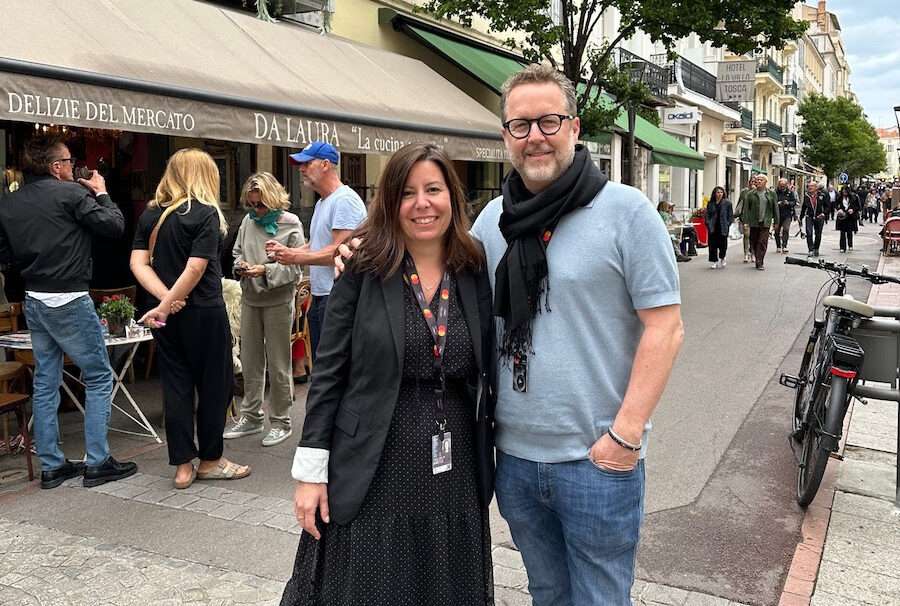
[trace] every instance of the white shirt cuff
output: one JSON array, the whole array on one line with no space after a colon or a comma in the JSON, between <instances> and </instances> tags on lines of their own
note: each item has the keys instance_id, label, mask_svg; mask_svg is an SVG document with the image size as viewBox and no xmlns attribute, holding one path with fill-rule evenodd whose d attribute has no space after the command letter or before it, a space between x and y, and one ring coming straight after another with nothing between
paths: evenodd
<instances>
[{"instance_id":1,"label":"white shirt cuff","mask_svg":"<svg viewBox=\"0 0 900 606\"><path fill-rule=\"evenodd\" d=\"M293 478L298 481L312 483L328 483L328 467L330 452L326 449L303 447L298 447L295 452L291 473Z\"/></svg>"}]
</instances>

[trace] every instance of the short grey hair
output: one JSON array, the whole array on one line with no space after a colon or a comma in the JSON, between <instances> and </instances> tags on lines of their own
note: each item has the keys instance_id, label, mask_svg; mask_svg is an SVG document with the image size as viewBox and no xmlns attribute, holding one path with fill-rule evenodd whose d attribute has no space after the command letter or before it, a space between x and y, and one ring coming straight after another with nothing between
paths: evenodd
<instances>
[{"instance_id":1,"label":"short grey hair","mask_svg":"<svg viewBox=\"0 0 900 606\"><path fill-rule=\"evenodd\" d=\"M501 87L501 96L500 103L502 120L506 121L506 106L510 92L517 86L533 83L555 83L563 93L566 104L566 111L573 116L577 115L576 88L566 76L550 65L546 64L531 64L520 71L510 76Z\"/></svg>"}]
</instances>

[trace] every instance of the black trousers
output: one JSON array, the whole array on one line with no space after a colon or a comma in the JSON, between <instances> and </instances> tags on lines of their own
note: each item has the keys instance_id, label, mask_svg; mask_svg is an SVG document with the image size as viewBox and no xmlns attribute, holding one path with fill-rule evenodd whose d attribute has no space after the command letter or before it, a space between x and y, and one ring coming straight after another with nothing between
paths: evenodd
<instances>
[{"instance_id":1,"label":"black trousers","mask_svg":"<svg viewBox=\"0 0 900 606\"><path fill-rule=\"evenodd\" d=\"M840 249L842 252L847 250L848 246L851 248L853 247L853 230L840 230Z\"/></svg>"},{"instance_id":2,"label":"black trousers","mask_svg":"<svg viewBox=\"0 0 900 606\"><path fill-rule=\"evenodd\" d=\"M809 252L818 252L820 245L822 236L822 232L824 224L824 220L812 220L807 218L805 221L805 227L807 243Z\"/></svg>"},{"instance_id":3,"label":"black trousers","mask_svg":"<svg viewBox=\"0 0 900 606\"><path fill-rule=\"evenodd\" d=\"M715 233L709 233L708 240L709 261L714 263L720 260L725 260L727 250L728 240L727 234Z\"/></svg>"},{"instance_id":4,"label":"black trousers","mask_svg":"<svg viewBox=\"0 0 900 606\"><path fill-rule=\"evenodd\" d=\"M226 411L233 394L233 371L231 349L231 335L225 307L195 307L189 305L178 313L168 317L165 327L152 331L156 340L164 402L166 438L170 465L186 464L196 458L207 461L217 460L223 455L223 439ZM195 415L197 444L195 445Z\"/></svg>"}]
</instances>

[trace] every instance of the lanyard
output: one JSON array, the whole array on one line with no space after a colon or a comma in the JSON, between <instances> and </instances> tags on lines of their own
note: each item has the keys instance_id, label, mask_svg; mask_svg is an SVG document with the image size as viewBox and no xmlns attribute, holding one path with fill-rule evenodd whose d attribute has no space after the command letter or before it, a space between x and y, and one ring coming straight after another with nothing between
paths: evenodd
<instances>
[{"instance_id":1,"label":"lanyard","mask_svg":"<svg viewBox=\"0 0 900 606\"><path fill-rule=\"evenodd\" d=\"M420 279L413 260L409 255L405 257L405 278L411 287L434 340L433 350L435 375L440 378L440 388L435 390L435 410L436 422L442 432L446 424L446 414L444 408L445 380L442 366L446 339L449 310L449 296L450 276L448 271L444 272L438 293L439 301L437 319L429 306Z\"/></svg>"}]
</instances>

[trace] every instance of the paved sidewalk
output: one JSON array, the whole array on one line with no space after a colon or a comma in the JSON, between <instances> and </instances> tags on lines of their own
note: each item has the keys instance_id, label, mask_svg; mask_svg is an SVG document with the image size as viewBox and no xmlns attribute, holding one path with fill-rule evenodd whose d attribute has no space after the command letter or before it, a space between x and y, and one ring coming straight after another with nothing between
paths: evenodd
<instances>
[{"instance_id":1,"label":"paved sidewalk","mask_svg":"<svg viewBox=\"0 0 900 606\"><path fill-rule=\"evenodd\" d=\"M894 506L897 441L897 403L870 399L866 405L855 402L849 414L850 419L843 460L836 468L834 488L821 562L810 603L814 606L900 605L900 509ZM873 288L869 298L870 304L900 306L900 285L882 285ZM900 258L882 258L879 271L900 277Z\"/></svg>"}]
</instances>

